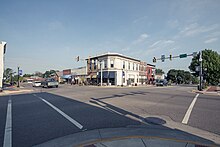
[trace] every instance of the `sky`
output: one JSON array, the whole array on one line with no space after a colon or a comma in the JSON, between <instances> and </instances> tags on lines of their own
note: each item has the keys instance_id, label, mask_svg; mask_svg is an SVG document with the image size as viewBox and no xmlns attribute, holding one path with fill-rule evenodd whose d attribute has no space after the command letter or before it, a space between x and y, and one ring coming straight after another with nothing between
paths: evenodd
<instances>
[{"instance_id":1,"label":"sky","mask_svg":"<svg viewBox=\"0 0 220 147\"><path fill-rule=\"evenodd\" d=\"M123 0L0 0L0 41L7 41L7 51L5 57L5 68L11 68L16 71L18 66L23 70L23 73L33 73L37 71L44 72L51 69L60 70L85 66L85 61L76 62L75 58L78 56L82 59L108 52L120 53L129 56L145 61L152 64L153 57L159 58L163 55L168 56L171 54L174 56L184 53L190 54L205 49L211 49L220 53L220 0ZM166 72L170 69L178 69L189 70L188 67L191 61L192 57L179 59L165 60L165 62L157 61L155 65Z\"/></svg>"}]
</instances>

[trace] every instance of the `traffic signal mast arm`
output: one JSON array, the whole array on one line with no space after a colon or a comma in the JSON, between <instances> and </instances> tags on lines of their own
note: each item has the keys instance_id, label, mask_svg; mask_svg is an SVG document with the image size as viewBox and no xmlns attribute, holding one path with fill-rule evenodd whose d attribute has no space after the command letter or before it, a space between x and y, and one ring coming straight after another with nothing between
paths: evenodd
<instances>
[{"instance_id":1,"label":"traffic signal mast arm","mask_svg":"<svg viewBox=\"0 0 220 147\"><path fill-rule=\"evenodd\" d=\"M172 60L174 58L185 58L189 56L196 56L197 54L197 52L193 52L192 54L182 54L174 56L171 55L167 57L162 58L158 58L154 57L153 60L153 62L156 62L158 60L162 60L163 63L163 60L168 59Z\"/></svg>"}]
</instances>

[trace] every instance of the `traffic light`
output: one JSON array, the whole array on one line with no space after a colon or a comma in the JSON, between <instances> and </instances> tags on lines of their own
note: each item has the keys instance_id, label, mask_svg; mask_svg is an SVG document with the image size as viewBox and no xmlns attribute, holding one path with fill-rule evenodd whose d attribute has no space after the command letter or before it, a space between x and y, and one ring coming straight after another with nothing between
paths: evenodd
<instances>
[{"instance_id":1,"label":"traffic light","mask_svg":"<svg viewBox=\"0 0 220 147\"><path fill-rule=\"evenodd\" d=\"M172 57L171 53L169 57L170 61L172 61Z\"/></svg>"},{"instance_id":2,"label":"traffic light","mask_svg":"<svg viewBox=\"0 0 220 147\"><path fill-rule=\"evenodd\" d=\"M153 63L156 63L156 57L153 58Z\"/></svg>"}]
</instances>

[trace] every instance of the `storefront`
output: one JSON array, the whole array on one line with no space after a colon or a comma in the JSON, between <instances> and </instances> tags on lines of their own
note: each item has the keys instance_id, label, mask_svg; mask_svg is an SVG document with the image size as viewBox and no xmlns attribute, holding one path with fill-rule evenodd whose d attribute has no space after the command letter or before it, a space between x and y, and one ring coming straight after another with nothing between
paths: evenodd
<instances>
[{"instance_id":1,"label":"storefront","mask_svg":"<svg viewBox=\"0 0 220 147\"><path fill-rule=\"evenodd\" d=\"M103 71L102 74L102 79L103 83L107 84L108 85L115 85L116 81L116 71ZM98 81L101 81L101 72L99 72L98 75Z\"/></svg>"}]
</instances>

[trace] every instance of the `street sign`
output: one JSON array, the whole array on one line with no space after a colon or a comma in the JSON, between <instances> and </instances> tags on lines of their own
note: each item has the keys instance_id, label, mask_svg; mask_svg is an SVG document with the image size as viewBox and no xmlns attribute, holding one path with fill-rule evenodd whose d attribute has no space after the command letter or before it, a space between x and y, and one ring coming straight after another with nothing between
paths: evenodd
<instances>
[{"instance_id":1,"label":"street sign","mask_svg":"<svg viewBox=\"0 0 220 147\"><path fill-rule=\"evenodd\" d=\"M163 63L165 60L165 55L161 55L161 59Z\"/></svg>"},{"instance_id":2,"label":"street sign","mask_svg":"<svg viewBox=\"0 0 220 147\"><path fill-rule=\"evenodd\" d=\"M187 54L180 54L179 57L182 58L186 58L187 56Z\"/></svg>"},{"instance_id":3,"label":"street sign","mask_svg":"<svg viewBox=\"0 0 220 147\"><path fill-rule=\"evenodd\" d=\"M22 70L19 70L19 75L22 75Z\"/></svg>"}]
</instances>

